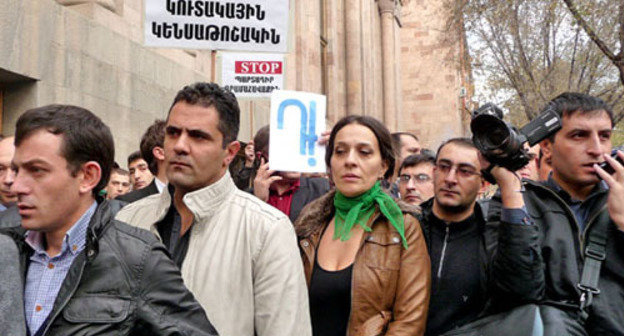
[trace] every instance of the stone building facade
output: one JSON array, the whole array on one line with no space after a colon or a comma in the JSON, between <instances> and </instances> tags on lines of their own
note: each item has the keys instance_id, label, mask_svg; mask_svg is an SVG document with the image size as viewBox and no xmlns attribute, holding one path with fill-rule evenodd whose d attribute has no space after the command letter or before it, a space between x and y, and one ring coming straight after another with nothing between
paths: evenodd
<instances>
[{"instance_id":1,"label":"stone building facade","mask_svg":"<svg viewBox=\"0 0 624 336\"><path fill-rule=\"evenodd\" d=\"M137 148L140 136L155 118L164 118L175 94L182 86L197 81L219 81L219 51L148 48L142 45L143 0L3 0L0 9L0 107L3 134L12 134L17 117L26 109L52 103L75 104L92 110L110 126L116 141L116 160L124 165L126 156ZM461 67L461 44L458 39L446 39L448 32L443 31L446 14L436 1L407 0L290 0L289 52L286 56L285 89L324 93L328 98L328 126L346 114L366 114L380 119L393 131L401 130L414 131L427 146L437 145L443 137L465 134L464 104L461 92L467 78ZM246 141L269 120L269 99L241 99L241 140Z\"/></svg>"}]
</instances>

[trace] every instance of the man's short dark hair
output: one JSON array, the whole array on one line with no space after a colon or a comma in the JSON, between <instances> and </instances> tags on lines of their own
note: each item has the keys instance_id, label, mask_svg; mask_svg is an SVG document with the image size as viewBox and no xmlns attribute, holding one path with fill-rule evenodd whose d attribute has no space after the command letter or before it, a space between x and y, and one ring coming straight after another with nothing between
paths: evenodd
<instances>
[{"instance_id":1,"label":"man's short dark hair","mask_svg":"<svg viewBox=\"0 0 624 336\"><path fill-rule=\"evenodd\" d=\"M452 144L467 148L472 148L478 151L477 147L474 144L470 138L460 137L456 137L458 138L452 138L442 143L439 147L436 154L435 160L436 162L442 149L447 145Z\"/></svg>"},{"instance_id":2,"label":"man's short dark hair","mask_svg":"<svg viewBox=\"0 0 624 336\"><path fill-rule=\"evenodd\" d=\"M118 167L119 168L114 168L111 173L111 176L114 173L119 175L128 176L129 176L129 171Z\"/></svg>"},{"instance_id":3,"label":"man's short dark hair","mask_svg":"<svg viewBox=\"0 0 624 336\"><path fill-rule=\"evenodd\" d=\"M417 166L421 164L428 163L435 165L435 159L436 158L431 155L427 154L417 154L413 155L410 155L404 159L399 169L398 174L402 174L401 173L404 168L414 167Z\"/></svg>"},{"instance_id":4,"label":"man's short dark hair","mask_svg":"<svg viewBox=\"0 0 624 336\"><path fill-rule=\"evenodd\" d=\"M158 119L154 121L154 122L146 131L143 135L141 139L140 145L140 149L141 155L148 165L150 172L154 175L158 175L158 168L157 161L153 154L153 149L156 147L164 148L164 142L166 123L164 120Z\"/></svg>"},{"instance_id":5,"label":"man's short dark hair","mask_svg":"<svg viewBox=\"0 0 624 336\"><path fill-rule=\"evenodd\" d=\"M417 141L419 141L419 139L415 134L407 132L395 132L391 134L393 141L400 143L401 141L401 136L409 136L413 138Z\"/></svg>"},{"instance_id":6,"label":"man's short dark hair","mask_svg":"<svg viewBox=\"0 0 624 336\"><path fill-rule=\"evenodd\" d=\"M576 113L586 114L590 115L599 113L601 111L605 111L610 119L613 128L614 122L614 118L612 110L602 99L586 94L574 92L566 92L561 94L549 102L546 108L552 108L561 118L572 115ZM554 142L555 133L549 139Z\"/></svg>"},{"instance_id":7,"label":"man's short dark hair","mask_svg":"<svg viewBox=\"0 0 624 336\"><path fill-rule=\"evenodd\" d=\"M261 127L256 133L253 140L254 142L254 147L256 151L261 151L265 149L269 144L270 136L270 126L268 125L264 125L266 126Z\"/></svg>"},{"instance_id":8,"label":"man's short dark hair","mask_svg":"<svg viewBox=\"0 0 624 336\"><path fill-rule=\"evenodd\" d=\"M135 161L143 158L140 151L134 151L136 152L132 152L128 157L127 162L129 168L132 162L133 163Z\"/></svg>"},{"instance_id":9,"label":"man's short dark hair","mask_svg":"<svg viewBox=\"0 0 624 336\"><path fill-rule=\"evenodd\" d=\"M391 133L392 142L395 149L396 156L399 157L400 155L401 150L402 146L401 136L409 136L413 138L418 142L419 138L414 134L407 132L393 132L395 133Z\"/></svg>"},{"instance_id":10,"label":"man's short dark hair","mask_svg":"<svg viewBox=\"0 0 624 336\"><path fill-rule=\"evenodd\" d=\"M227 144L237 139L240 121L240 109L235 95L231 92L222 88L216 83L197 82L184 88L178 92L169 110L169 114L174 105L181 101L185 102L192 105L199 105L203 107L213 107L217 110L219 117L218 129L223 135L223 142L222 147L225 148Z\"/></svg>"},{"instance_id":11,"label":"man's short dark hair","mask_svg":"<svg viewBox=\"0 0 624 336\"><path fill-rule=\"evenodd\" d=\"M48 105L42 107L31 109L22 114L17 122L14 142L17 147L27 138L38 130L44 129L52 134L62 136L61 154L68 163L68 169L72 176L76 176L82 164L91 161L97 162L101 169L101 179L92 191L93 195L97 196L99 191L107 185L114 160L114 141L109 127L102 122L102 120L89 111L80 107L68 105Z\"/></svg>"}]
</instances>

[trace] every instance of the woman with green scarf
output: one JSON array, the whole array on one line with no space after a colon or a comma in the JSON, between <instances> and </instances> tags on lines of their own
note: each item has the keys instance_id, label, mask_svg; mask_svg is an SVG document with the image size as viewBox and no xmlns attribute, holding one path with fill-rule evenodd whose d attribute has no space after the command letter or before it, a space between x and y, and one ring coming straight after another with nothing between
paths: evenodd
<instances>
[{"instance_id":1,"label":"woman with green scarf","mask_svg":"<svg viewBox=\"0 0 624 336\"><path fill-rule=\"evenodd\" d=\"M430 291L430 261L419 223L412 214L419 210L406 204L398 204L389 196L381 190L379 181L392 175L394 170L395 156L389 131L376 119L365 116L349 116L340 120L332 130L327 144L325 160L335 189L307 206L302 212L295 224L300 246L309 292L311 317L314 336L412 336L424 334Z\"/></svg>"}]
</instances>

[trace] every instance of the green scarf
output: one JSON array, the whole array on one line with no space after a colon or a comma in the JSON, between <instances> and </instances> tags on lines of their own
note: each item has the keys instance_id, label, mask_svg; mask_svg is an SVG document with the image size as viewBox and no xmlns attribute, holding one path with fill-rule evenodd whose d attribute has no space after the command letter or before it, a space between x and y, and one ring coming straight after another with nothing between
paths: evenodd
<instances>
[{"instance_id":1,"label":"green scarf","mask_svg":"<svg viewBox=\"0 0 624 336\"><path fill-rule=\"evenodd\" d=\"M392 198L381 190L380 184L378 181L371 189L359 196L352 198L347 197L337 190L334 197L335 215L335 226L334 239L340 238L342 242L349 239L351 235L351 231L355 224L359 225L367 232L371 232L372 229L366 225L367 222L374 212L375 208L375 204L378 204L381 212L391 223L398 232L402 239L403 245L406 249L408 247L404 232L405 231L402 211Z\"/></svg>"}]
</instances>

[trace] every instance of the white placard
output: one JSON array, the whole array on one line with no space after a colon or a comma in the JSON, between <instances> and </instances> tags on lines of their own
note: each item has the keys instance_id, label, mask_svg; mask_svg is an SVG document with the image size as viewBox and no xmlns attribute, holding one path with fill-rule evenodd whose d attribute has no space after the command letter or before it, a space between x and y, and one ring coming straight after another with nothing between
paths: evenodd
<instances>
[{"instance_id":1,"label":"white placard","mask_svg":"<svg viewBox=\"0 0 624 336\"><path fill-rule=\"evenodd\" d=\"M269 156L269 168L273 170L284 171L313 172L326 172L324 159L326 147L318 145L318 141L325 130L326 102L326 96L310 93L291 91L274 91L271 97Z\"/></svg>"},{"instance_id":2,"label":"white placard","mask_svg":"<svg viewBox=\"0 0 624 336\"><path fill-rule=\"evenodd\" d=\"M273 91L283 89L284 75L284 58L283 54L230 53L222 53L221 58L221 85L235 94L237 98L253 98L270 97Z\"/></svg>"},{"instance_id":3,"label":"white placard","mask_svg":"<svg viewBox=\"0 0 624 336\"><path fill-rule=\"evenodd\" d=\"M146 46L174 48L253 51L276 52L287 53L287 40L289 16L289 0L145 0L144 42Z\"/></svg>"}]
</instances>

